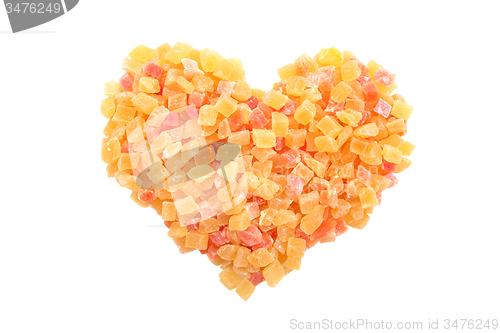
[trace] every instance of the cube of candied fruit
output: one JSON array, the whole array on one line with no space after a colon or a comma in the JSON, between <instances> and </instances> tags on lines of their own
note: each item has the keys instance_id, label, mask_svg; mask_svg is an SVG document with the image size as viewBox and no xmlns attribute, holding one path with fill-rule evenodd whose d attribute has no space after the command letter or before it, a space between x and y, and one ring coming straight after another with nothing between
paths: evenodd
<instances>
[{"instance_id":1,"label":"cube of candied fruit","mask_svg":"<svg viewBox=\"0 0 500 333\"><path fill-rule=\"evenodd\" d=\"M304 256L306 249L306 242L304 239L300 238L290 237L288 240L287 248L286 253L288 257L293 258L301 258Z\"/></svg>"},{"instance_id":2,"label":"cube of candied fruit","mask_svg":"<svg viewBox=\"0 0 500 333\"><path fill-rule=\"evenodd\" d=\"M295 69L294 65L290 63L282 67L277 70L278 74L279 75L281 80L285 80L291 77L296 75Z\"/></svg>"},{"instance_id":3,"label":"cube of candied fruit","mask_svg":"<svg viewBox=\"0 0 500 333\"><path fill-rule=\"evenodd\" d=\"M232 98L226 94L224 94L219 97L214 107L216 111L217 111L223 115L227 118L228 117L236 111L237 107L237 101Z\"/></svg>"},{"instance_id":4,"label":"cube of candied fruit","mask_svg":"<svg viewBox=\"0 0 500 333\"><path fill-rule=\"evenodd\" d=\"M361 140L355 137L354 136L351 140L350 147L350 151L355 154L362 155L364 154L369 144L369 142L364 140Z\"/></svg>"},{"instance_id":5,"label":"cube of candied fruit","mask_svg":"<svg viewBox=\"0 0 500 333\"><path fill-rule=\"evenodd\" d=\"M316 125L316 126L324 135L329 136L333 138L335 138L342 132L343 128L334 118L329 116L324 116Z\"/></svg>"},{"instance_id":6,"label":"cube of candied fruit","mask_svg":"<svg viewBox=\"0 0 500 333\"><path fill-rule=\"evenodd\" d=\"M285 144L287 147L294 148L299 148L303 146L304 146L306 137L306 130L304 129L289 129L285 138Z\"/></svg>"},{"instance_id":7,"label":"cube of candied fruit","mask_svg":"<svg viewBox=\"0 0 500 333\"><path fill-rule=\"evenodd\" d=\"M172 111L175 110L182 108L187 106L187 95L184 93L179 93L169 96L168 97L168 109Z\"/></svg>"},{"instance_id":8,"label":"cube of candied fruit","mask_svg":"<svg viewBox=\"0 0 500 333\"><path fill-rule=\"evenodd\" d=\"M307 235L311 235L321 224L323 220L323 215L325 208L323 205L318 205L308 214L303 217L300 223L300 229L306 233Z\"/></svg>"},{"instance_id":9,"label":"cube of candied fruit","mask_svg":"<svg viewBox=\"0 0 500 333\"><path fill-rule=\"evenodd\" d=\"M397 164L401 163L402 157L402 153L399 149L394 147L390 145L384 145L383 147L382 154L383 158L388 162Z\"/></svg>"},{"instance_id":10,"label":"cube of candied fruit","mask_svg":"<svg viewBox=\"0 0 500 333\"><path fill-rule=\"evenodd\" d=\"M201 233L198 231L189 231L186 236L185 245L186 247L201 250L206 250L208 246L208 242L209 236L208 234Z\"/></svg>"},{"instance_id":11,"label":"cube of candied fruit","mask_svg":"<svg viewBox=\"0 0 500 333\"><path fill-rule=\"evenodd\" d=\"M144 93L140 93L138 94L132 98L132 102L135 108L141 112L149 115L153 110L154 108L158 107L158 100Z\"/></svg>"},{"instance_id":12,"label":"cube of candied fruit","mask_svg":"<svg viewBox=\"0 0 500 333\"><path fill-rule=\"evenodd\" d=\"M357 128L352 132L353 136L356 136L360 138L365 138L372 137L376 136L379 132L379 129L375 123L368 123Z\"/></svg>"},{"instance_id":13,"label":"cube of candied fruit","mask_svg":"<svg viewBox=\"0 0 500 333\"><path fill-rule=\"evenodd\" d=\"M216 123L218 112L212 105L202 105L199 111L199 114L198 123L203 126L214 126Z\"/></svg>"},{"instance_id":14,"label":"cube of candied fruit","mask_svg":"<svg viewBox=\"0 0 500 333\"><path fill-rule=\"evenodd\" d=\"M101 157L104 162L108 164L110 164L118 160L120 156L121 152L121 147L120 142L117 138L112 138L103 144L101 150Z\"/></svg>"},{"instance_id":15,"label":"cube of candied fruit","mask_svg":"<svg viewBox=\"0 0 500 333\"><path fill-rule=\"evenodd\" d=\"M312 191L312 192L299 195L299 199L298 199L300 211L303 215L308 214L319 204L319 193L316 191Z\"/></svg>"},{"instance_id":16,"label":"cube of candied fruit","mask_svg":"<svg viewBox=\"0 0 500 333\"><path fill-rule=\"evenodd\" d=\"M109 119L110 118L114 115L116 108L115 102L113 97L107 97L106 99L102 100L100 110L101 113L104 117Z\"/></svg>"},{"instance_id":17,"label":"cube of candied fruit","mask_svg":"<svg viewBox=\"0 0 500 333\"><path fill-rule=\"evenodd\" d=\"M396 100L393 105L391 112L391 115L401 119L408 120L410 117L413 111L413 107L399 100Z\"/></svg>"},{"instance_id":18,"label":"cube of candied fruit","mask_svg":"<svg viewBox=\"0 0 500 333\"><path fill-rule=\"evenodd\" d=\"M235 292L245 301L247 301L251 296L255 290L255 285L247 279L243 279L238 285L236 288Z\"/></svg>"},{"instance_id":19,"label":"cube of candied fruit","mask_svg":"<svg viewBox=\"0 0 500 333\"><path fill-rule=\"evenodd\" d=\"M307 82L306 78L305 78L301 76L292 76L287 79L286 88L286 93L291 96L295 96L297 97L301 95L304 91L306 87Z\"/></svg>"},{"instance_id":20,"label":"cube of candied fruit","mask_svg":"<svg viewBox=\"0 0 500 333\"><path fill-rule=\"evenodd\" d=\"M168 236L171 238L181 238L186 236L188 232L188 230L186 226L181 226L179 222L173 222L170 227L170 228L168 232Z\"/></svg>"},{"instance_id":21,"label":"cube of candied fruit","mask_svg":"<svg viewBox=\"0 0 500 333\"><path fill-rule=\"evenodd\" d=\"M316 106L311 101L307 100L305 100L296 110L294 114L294 117L297 122L301 124L306 125L315 117L316 113Z\"/></svg>"},{"instance_id":22,"label":"cube of candied fruit","mask_svg":"<svg viewBox=\"0 0 500 333\"><path fill-rule=\"evenodd\" d=\"M179 76L176 81L180 88L182 92L188 94L192 94L195 89L194 85L192 83L182 76Z\"/></svg>"},{"instance_id":23,"label":"cube of candied fruit","mask_svg":"<svg viewBox=\"0 0 500 333\"><path fill-rule=\"evenodd\" d=\"M156 55L156 50L153 49L143 45L139 45L135 48L129 53L129 57L141 63L145 63L147 62Z\"/></svg>"},{"instance_id":24,"label":"cube of candied fruit","mask_svg":"<svg viewBox=\"0 0 500 333\"><path fill-rule=\"evenodd\" d=\"M389 121L385 124L385 125L389 133L392 134L397 133L404 132L407 130L407 126L404 119L393 119Z\"/></svg>"},{"instance_id":25,"label":"cube of candied fruit","mask_svg":"<svg viewBox=\"0 0 500 333\"><path fill-rule=\"evenodd\" d=\"M276 135L276 137L286 137L288 131L289 121L287 116L279 112L273 112L272 115L272 128Z\"/></svg>"},{"instance_id":26,"label":"cube of candied fruit","mask_svg":"<svg viewBox=\"0 0 500 333\"><path fill-rule=\"evenodd\" d=\"M395 171L393 172L395 173L399 173L405 170L409 167L410 167L412 163L411 160L407 159L408 158L403 157L401 161L397 166Z\"/></svg>"},{"instance_id":27,"label":"cube of candied fruit","mask_svg":"<svg viewBox=\"0 0 500 333\"><path fill-rule=\"evenodd\" d=\"M220 79L229 81L231 79L231 75L235 69L235 64L229 60L226 59L221 57L218 61L218 62L215 69L213 73L214 76L220 78Z\"/></svg>"},{"instance_id":28,"label":"cube of candied fruit","mask_svg":"<svg viewBox=\"0 0 500 333\"><path fill-rule=\"evenodd\" d=\"M178 199L174 201L175 207L179 215L184 215L189 214L193 212L197 209L197 205L193 197L189 196L187 197L182 199ZM169 180L169 184L170 186L170 182Z\"/></svg>"},{"instance_id":29,"label":"cube of candied fruit","mask_svg":"<svg viewBox=\"0 0 500 333\"><path fill-rule=\"evenodd\" d=\"M262 100L264 104L265 104L274 109L277 110L281 109L286 103L288 101L288 97L287 96L282 94L282 93L275 90L271 90L264 95Z\"/></svg>"},{"instance_id":30,"label":"cube of candied fruit","mask_svg":"<svg viewBox=\"0 0 500 333\"><path fill-rule=\"evenodd\" d=\"M233 265L236 267L246 267L248 266L248 262L247 257L250 255L251 251L249 248L242 246L240 246L238 250L235 258L233 262Z\"/></svg>"},{"instance_id":31,"label":"cube of candied fruit","mask_svg":"<svg viewBox=\"0 0 500 333\"><path fill-rule=\"evenodd\" d=\"M269 287L276 287L281 280L282 280L285 275L285 272L282 266L278 260L276 260L270 264L265 268L263 269L262 273L264 276L266 282Z\"/></svg>"},{"instance_id":32,"label":"cube of candied fruit","mask_svg":"<svg viewBox=\"0 0 500 333\"><path fill-rule=\"evenodd\" d=\"M248 262L255 267L260 268L260 267L264 267L270 264L274 259L272 255L268 250L263 248L259 248L251 253L247 258Z\"/></svg>"},{"instance_id":33,"label":"cube of candied fruit","mask_svg":"<svg viewBox=\"0 0 500 333\"><path fill-rule=\"evenodd\" d=\"M336 152L340 149L339 148L338 144L333 137L329 136L319 136L315 138L315 143L318 150L318 152Z\"/></svg>"},{"instance_id":34,"label":"cube of candied fruit","mask_svg":"<svg viewBox=\"0 0 500 333\"><path fill-rule=\"evenodd\" d=\"M385 145L389 145L396 148L398 148L406 141L397 134L393 134L388 137L384 139L379 141L379 143L381 146Z\"/></svg>"},{"instance_id":35,"label":"cube of candied fruit","mask_svg":"<svg viewBox=\"0 0 500 333\"><path fill-rule=\"evenodd\" d=\"M122 65L122 69L124 70L133 76L135 76L141 73L142 69L142 63L130 57L127 57L123 60Z\"/></svg>"},{"instance_id":36,"label":"cube of candied fruit","mask_svg":"<svg viewBox=\"0 0 500 333\"><path fill-rule=\"evenodd\" d=\"M131 120L135 118L136 113L136 109L133 107L118 105L114 114L112 118L112 121L126 124L130 122Z\"/></svg>"},{"instance_id":37,"label":"cube of candied fruit","mask_svg":"<svg viewBox=\"0 0 500 333\"><path fill-rule=\"evenodd\" d=\"M285 209L280 209L275 215L272 219L272 224L276 226L284 225L285 224L290 222L295 218L295 214L293 211ZM275 211L274 208L273 211Z\"/></svg>"},{"instance_id":38,"label":"cube of candied fruit","mask_svg":"<svg viewBox=\"0 0 500 333\"><path fill-rule=\"evenodd\" d=\"M177 214L175 206L173 202L164 201L162 204L162 213L161 215L163 220L168 221L175 221L177 217Z\"/></svg>"},{"instance_id":39,"label":"cube of candied fruit","mask_svg":"<svg viewBox=\"0 0 500 333\"><path fill-rule=\"evenodd\" d=\"M275 132L271 130L259 129L254 129L252 132L252 138L255 145L259 148L272 148L275 146L276 142L276 136Z\"/></svg>"},{"instance_id":40,"label":"cube of candied fruit","mask_svg":"<svg viewBox=\"0 0 500 333\"><path fill-rule=\"evenodd\" d=\"M410 156L414 150L416 146L406 140L398 149L401 151L403 156Z\"/></svg>"},{"instance_id":41,"label":"cube of candied fruit","mask_svg":"<svg viewBox=\"0 0 500 333\"><path fill-rule=\"evenodd\" d=\"M200 61L202 69L206 72L213 72L216 68L218 64L221 57L217 52L207 49L202 49L200 52Z\"/></svg>"},{"instance_id":42,"label":"cube of candied fruit","mask_svg":"<svg viewBox=\"0 0 500 333\"><path fill-rule=\"evenodd\" d=\"M341 72L342 80L346 82L350 81L355 80L361 75L361 69L357 60L352 60L345 62L341 67Z\"/></svg>"},{"instance_id":43,"label":"cube of candied fruit","mask_svg":"<svg viewBox=\"0 0 500 333\"><path fill-rule=\"evenodd\" d=\"M222 245L217 251L217 253L222 259L227 260L234 260L234 259L239 248L239 245L227 244L226 245Z\"/></svg>"},{"instance_id":44,"label":"cube of candied fruit","mask_svg":"<svg viewBox=\"0 0 500 333\"><path fill-rule=\"evenodd\" d=\"M240 230L244 230L250 226L250 217L248 211L244 209L240 213L232 215L229 220L229 230L234 230L236 231Z\"/></svg>"},{"instance_id":45,"label":"cube of candied fruit","mask_svg":"<svg viewBox=\"0 0 500 333\"><path fill-rule=\"evenodd\" d=\"M376 206L379 205L379 202L376 194L372 187L363 187L358 190L358 193L361 204L363 209Z\"/></svg>"},{"instance_id":46,"label":"cube of candied fruit","mask_svg":"<svg viewBox=\"0 0 500 333\"><path fill-rule=\"evenodd\" d=\"M250 98L252 97L252 91L250 87L246 81L242 80L241 80L237 82L235 87L231 94L232 97L241 102L245 102L246 101Z\"/></svg>"},{"instance_id":47,"label":"cube of candied fruit","mask_svg":"<svg viewBox=\"0 0 500 333\"><path fill-rule=\"evenodd\" d=\"M321 50L318 56L318 59L321 65L327 66L334 65L332 66L338 67L342 65L343 61L343 55L341 51L333 47L330 48Z\"/></svg>"},{"instance_id":48,"label":"cube of candied fruit","mask_svg":"<svg viewBox=\"0 0 500 333\"><path fill-rule=\"evenodd\" d=\"M220 282L228 289L231 290L235 289L240 283L243 279L242 277L241 277L235 272L231 269L225 269L219 273Z\"/></svg>"},{"instance_id":49,"label":"cube of candied fruit","mask_svg":"<svg viewBox=\"0 0 500 333\"><path fill-rule=\"evenodd\" d=\"M175 64L180 64L182 59L184 58L188 58L193 49L193 47L192 46L181 42L177 42L175 45L166 52L165 53L163 57L167 60Z\"/></svg>"},{"instance_id":50,"label":"cube of candied fruit","mask_svg":"<svg viewBox=\"0 0 500 333\"><path fill-rule=\"evenodd\" d=\"M331 98L334 102L339 103L343 103L352 92L354 90L346 83L342 81L341 80L334 88L331 92Z\"/></svg>"},{"instance_id":51,"label":"cube of candied fruit","mask_svg":"<svg viewBox=\"0 0 500 333\"><path fill-rule=\"evenodd\" d=\"M382 85L389 88L394 81L395 79L395 74L394 74L386 69L381 67L380 67L374 72L373 77L375 82Z\"/></svg>"},{"instance_id":52,"label":"cube of candied fruit","mask_svg":"<svg viewBox=\"0 0 500 333\"><path fill-rule=\"evenodd\" d=\"M158 93L160 90L160 85L158 80L154 78L144 76L140 78L139 83L139 91L145 93Z\"/></svg>"}]
</instances>

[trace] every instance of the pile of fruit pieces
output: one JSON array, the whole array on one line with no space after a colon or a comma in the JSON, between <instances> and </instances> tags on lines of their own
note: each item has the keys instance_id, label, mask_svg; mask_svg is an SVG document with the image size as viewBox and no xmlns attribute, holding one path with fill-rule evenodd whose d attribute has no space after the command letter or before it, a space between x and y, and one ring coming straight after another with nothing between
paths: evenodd
<instances>
[{"instance_id":1,"label":"pile of fruit pieces","mask_svg":"<svg viewBox=\"0 0 500 333\"><path fill-rule=\"evenodd\" d=\"M122 66L126 73L117 81L105 84L105 98L101 105L101 114L109 120L105 127L101 153L109 177L114 177L120 185L132 190L131 199L141 206L154 208L169 228L168 234L182 253L198 250L221 268L220 279L222 284L245 300L249 298L258 284L264 281L271 287L275 287L287 273L300 268L305 251L318 243L332 242L350 227L360 229L365 227L374 208L381 203L381 193L399 182L393 174L401 172L412 164L407 158L416 147L403 139L413 109L400 94L395 94L394 74L373 61L364 65L349 51L342 52L334 48L323 49L313 58L305 55L277 70L281 80L268 91L252 89L245 80L245 73L240 59L226 59L214 51L206 49L199 51L184 43L177 43L172 47L166 43L155 49L139 45L125 59ZM205 144L228 142L238 145L241 150L238 159L244 163L244 174L237 177L248 186L240 200L214 214L209 205L217 201L204 198L203 205L192 203L205 193L215 193L220 201L227 201L219 192L229 185L214 180L217 175L214 159L210 161L215 175L201 178L189 173L178 176L179 167L168 163L169 158L190 144L186 136L174 134L181 111L198 121ZM204 193L184 191L178 203L171 191L181 192L184 187L155 187L138 180L138 174L148 172L151 183L164 183L175 175L185 183L196 181L205 189ZM178 212L193 214L188 222L179 222Z\"/></svg>"}]
</instances>

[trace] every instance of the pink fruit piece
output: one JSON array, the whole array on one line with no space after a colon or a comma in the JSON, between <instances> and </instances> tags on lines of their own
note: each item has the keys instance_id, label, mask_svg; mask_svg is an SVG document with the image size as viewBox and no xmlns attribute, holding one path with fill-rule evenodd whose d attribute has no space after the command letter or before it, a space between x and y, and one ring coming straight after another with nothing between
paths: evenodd
<instances>
[{"instance_id":1,"label":"pink fruit piece","mask_svg":"<svg viewBox=\"0 0 500 333\"><path fill-rule=\"evenodd\" d=\"M356 125L359 126L360 126L364 124L367 118L369 113L366 111L360 111L362 115L362 117L358 124Z\"/></svg>"},{"instance_id":2,"label":"pink fruit piece","mask_svg":"<svg viewBox=\"0 0 500 333\"><path fill-rule=\"evenodd\" d=\"M227 81L221 80L218 85L217 90L217 92L219 95L226 94L229 96L231 95L236 85L236 82L231 81Z\"/></svg>"},{"instance_id":3,"label":"pink fruit piece","mask_svg":"<svg viewBox=\"0 0 500 333\"><path fill-rule=\"evenodd\" d=\"M263 129L269 121L268 120L263 112L260 108L255 108L250 115L250 116L249 120L251 125L255 128L259 129Z\"/></svg>"},{"instance_id":4,"label":"pink fruit piece","mask_svg":"<svg viewBox=\"0 0 500 333\"><path fill-rule=\"evenodd\" d=\"M372 176L372 173L364 167L361 165L359 165L357 169L356 177L361 180L370 181Z\"/></svg>"},{"instance_id":5,"label":"pink fruit piece","mask_svg":"<svg viewBox=\"0 0 500 333\"><path fill-rule=\"evenodd\" d=\"M396 75L384 68L381 67L376 70L374 74L374 81L384 86L388 87L393 83L395 79L395 76Z\"/></svg>"},{"instance_id":6,"label":"pink fruit piece","mask_svg":"<svg viewBox=\"0 0 500 333\"><path fill-rule=\"evenodd\" d=\"M344 220L342 219L336 219L337 222L334 229L335 233L337 237L345 233L348 229L346 224Z\"/></svg>"},{"instance_id":7,"label":"pink fruit piece","mask_svg":"<svg viewBox=\"0 0 500 333\"><path fill-rule=\"evenodd\" d=\"M331 234L335 232L334 230L337 223L337 219L327 219L329 220L324 220L318 228L310 235L310 239L313 240L319 240L330 235Z\"/></svg>"},{"instance_id":8,"label":"pink fruit piece","mask_svg":"<svg viewBox=\"0 0 500 333\"><path fill-rule=\"evenodd\" d=\"M189 220L186 224L188 231L194 231L199 230L199 224L200 218L196 218Z\"/></svg>"},{"instance_id":9,"label":"pink fruit piece","mask_svg":"<svg viewBox=\"0 0 500 333\"><path fill-rule=\"evenodd\" d=\"M231 131L236 131L243 125L244 119L243 113L239 110L237 110L228 118L228 122L230 126Z\"/></svg>"},{"instance_id":10,"label":"pink fruit piece","mask_svg":"<svg viewBox=\"0 0 500 333\"><path fill-rule=\"evenodd\" d=\"M320 76L318 74L312 73L308 73L306 77L306 83L307 87L309 87L318 88L320 80Z\"/></svg>"},{"instance_id":11,"label":"pink fruit piece","mask_svg":"<svg viewBox=\"0 0 500 333\"><path fill-rule=\"evenodd\" d=\"M223 227L218 231L210 233L210 238L215 245L219 247L230 242L227 236L227 228L225 227Z\"/></svg>"},{"instance_id":12,"label":"pink fruit piece","mask_svg":"<svg viewBox=\"0 0 500 333\"><path fill-rule=\"evenodd\" d=\"M152 201L156 198L154 191L150 190L140 189L138 192L138 199L142 202L144 203Z\"/></svg>"},{"instance_id":13,"label":"pink fruit piece","mask_svg":"<svg viewBox=\"0 0 500 333\"><path fill-rule=\"evenodd\" d=\"M285 104L279 111L280 112L288 116L293 116L297 108L297 104L296 102L292 100L288 100Z\"/></svg>"},{"instance_id":14,"label":"pink fruit piece","mask_svg":"<svg viewBox=\"0 0 500 333\"><path fill-rule=\"evenodd\" d=\"M184 67L184 73L188 79L191 79L198 74L203 74L203 72L202 71L198 69L198 63L191 59L185 58L181 60L181 61Z\"/></svg>"},{"instance_id":15,"label":"pink fruit piece","mask_svg":"<svg viewBox=\"0 0 500 333\"><path fill-rule=\"evenodd\" d=\"M121 147L121 153L128 153L130 152L129 147L128 141L124 141Z\"/></svg>"},{"instance_id":16,"label":"pink fruit piece","mask_svg":"<svg viewBox=\"0 0 500 333\"><path fill-rule=\"evenodd\" d=\"M258 271L260 272L252 273L249 279L250 282L255 286L256 286L264 281L265 281L265 279L262 272Z\"/></svg>"},{"instance_id":17,"label":"pink fruit piece","mask_svg":"<svg viewBox=\"0 0 500 333\"><path fill-rule=\"evenodd\" d=\"M260 101L257 107L265 114L266 118L270 119L272 116L272 112L276 111L275 110L264 103Z\"/></svg>"},{"instance_id":18,"label":"pink fruit piece","mask_svg":"<svg viewBox=\"0 0 500 333\"><path fill-rule=\"evenodd\" d=\"M254 202L248 202L245 207L248 212L250 216L251 221L252 220L260 216L260 211L258 203Z\"/></svg>"},{"instance_id":19,"label":"pink fruit piece","mask_svg":"<svg viewBox=\"0 0 500 333\"><path fill-rule=\"evenodd\" d=\"M371 77L369 76L360 76L356 79L360 84L362 86L363 86L371 80Z\"/></svg>"},{"instance_id":20,"label":"pink fruit piece","mask_svg":"<svg viewBox=\"0 0 500 333\"><path fill-rule=\"evenodd\" d=\"M386 118L388 118L390 114L391 110L391 108L390 104L389 104L382 99L379 99L379 100L374 109L374 113L375 112L381 115Z\"/></svg>"},{"instance_id":21,"label":"pink fruit piece","mask_svg":"<svg viewBox=\"0 0 500 333\"><path fill-rule=\"evenodd\" d=\"M380 95L378 90L374 82L370 81L361 87L365 96L365 107L367 103L368 104L372 104L375 105L379 100L380 99Z\"/></svg>"},{"instance_id":22,"label":"pink fruit piece","mask_svg":"<svg viewBox=\"0 0 500 333\"><path fill-rule=\"evenodd\" d=\"M292 149L280 155L281 161L283 166L288 169L288 168L292 168L294 167L300 162L301 156L299 151L295 149Z\"/></svg>"},{"instance_id":23,"label":"pink fruit piece","mask_svg":"<svg viewBox=\"0 0 500 333\"><path fill-rule=\"evenodd\" d=\"M249 246L253 246L258 244L262 242L263 239L261 231L255 226L251 224L249 227L242 231L237 231L238 236L245 244Z\"/></svg>"},{"instance_id":24,"label":"pink fruit piece","mask_svg":"<svg viewBox=\"0 0 500 333\"><path fill-rule=\"evenodd\" d=\"M257 107L257 106L259 102L257 98L253 96L249 98L246 102L246 103L250 108L252 110Z\"/></svg>"},{"instance_id":25,"label":"pink fruit piece","mask_svg":"<svg viewBox=\"0 0 500 333\"><path fill-rule=\"evenodd\" d=\"M276 144L274 148L276 151L280 151L284 148L285 144L285 138L283 137L277 137L276 140Z\"/></svg>"},{"instance_id":26,"label":"pink fruit piece","mask_svg":"<svg viewBox=\"0 0 500 333\"><path fill-rule=\"evenodd\" d=\"M254 196L254 203L255 201L258 205L262 205L266 203L266 201L262 198L258 196Z\"/></svg>"},{"instance_id":27,"label":"pink fruit piece","mask_svg":"<svg viewBox=\"0 0 500 333\"><path fill-rule=\"evenodd\" d=\"M305 184L304 183L301 178L293 174L289 174L287 178L287 184L285 189L287 194L291 197L296 197L302 193Z\"/></svg>"},{"instance_id":28,"label":"pink fruit piece","mask_svg":"<svg viewBox=\"0 0 500 333\"><path fill-rule=\"evenodd\" d=\"M166 117L163 122L161 126L161 128L166 129L171 129L177 127L179 124L179 119L177 114L175 113L170 112Z\"/></svg>"},{"instance_id":29,"label":"pink fruit piece","mask_svg":"<svg viewBox=\"0 0 500 333\"><path fill-rule=\"evenodd\" d=\"M335 67L333 66L327 66L325 67L321 67L319 70L319 83L318 88L322 91L329 91L333 90L334 86L333 81L333 75Z\"/></svg>"},{"instance_id":30,"label":"pink fruit piece","mask_svg":"<svg viewBox=\"0 0 500 333\"><path fill-rule=\"evenodd\" d=\"M200 212L202 221L212 217L216 215L216 211L209 205L207 201L202 201L198 206L197 210Z\"/></svg>"},{"instance_id":31,"label":"pink fruit piece","mask_svg":"<svg viewBox=\"0 0 500 333\"><path fill-rule=\"evenodd\" d=\"M161 66L153 62L149 62L143 65L143 69L144 73L148 75L157 78L155 79L160 79L161 76L163 71Z\"/></svg>"},{"instance_id":32,"label":"pink fruit piece","mask_svg":"<svg viewBox=\"0 0 500 333\"><path fill-rule=\"evenodd\" d=\"M391 182L388 187L388 188L392 188L394 186L399 183L399 181L393 173L390 173L384 176L387 178L388 178Z\"/></svg>"},{"instance_id":33,"label":"pink fruit piece","mask_svg":"<svg viewBox=\"0 0 500 333\"><path fill-rule=\"evenodd\" d=\"M164 130L160 127L156 128L157 127L147 126L145 129L145 131L147 139L150 143L154 141L161 133Z\"/></svg>"},{"instance_id":34,"label":"pink fruit piece","mask_svg":"<svg viewBox=\"0 0 500 333\"><path fill-rule=\"evenodd\" d=\"M192 119L197 119L198 117L198 109L192 104L191 104L186 107L186 112L188 116Z\"/></svg>"},{"instance_id":35,"label":"pink fruit piece","mask_svg":"<svg viewBox=\"0 0 500 333\"><path fill-rule=\"evenodd\" d=\"M134 78L130 73L126 72L119 80L119 82L121 86L124 91L130 91L132 88L134 82Z\"/></svg>"},{"instance_id":36,"label":"pink fruit piece","mask_svg":"<svg viewBox=\"0 0 500 333\"><path fill-rule=\"evenodd\" d=\"M205 93L201 93L197 91L193 91L189 96L188 101L189 104L192 104L198 108L200 108L203 104L205 100Z\"/></svg>"},{"instance_id":37,"label":"pink fruit piece","mask_svg":"<svg viewBox=\"0 0 500 333\"><path fill-rule=\"evenodd\" d=\"M269 249L273 243L273 239L272 236L266 233L265 233L263 234L262 235L262 242L258 244L253 246L252 249L254 251L260 248Z\"/></svg>"},{"instance_id":38,"label":"pink fruit piece","mask_svg":"<svg viewBox=\"0 0 500 333\"><path fill-rule=\"evenodd\" d=\"M338 111L342 111L344 109L345 103L346 102L338 103L334 102L331 98L326 108L325 109L325 114L328 115L335 115Z\"/></svg>"},{"instance_id":39,"label":"pink fruit piece","mask_svg":"<svg viewBox=\"0 0 500 333\"><path fill-rule=\"evenodd\" d=\"M382 161L382 169L388 173L391 173L395 171L397 167L397 165L396 163L392 163L388 162L384 159Z\"/></svg>"}]
</instances>

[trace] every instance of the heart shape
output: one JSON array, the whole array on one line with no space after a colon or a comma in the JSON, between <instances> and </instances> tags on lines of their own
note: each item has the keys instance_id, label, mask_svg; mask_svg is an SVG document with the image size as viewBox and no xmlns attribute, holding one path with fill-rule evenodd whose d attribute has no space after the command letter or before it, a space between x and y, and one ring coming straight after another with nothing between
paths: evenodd
<instances>
[{"instance_id":1,"label":"heart shape","mask_svg":"<svg viewBox=\"0 0 500 333\"><path fill-rule=\"evenodd\" d=\"M131 199L139 205L155 209L169 228L168 234L182 253L198 250L221 268L220 281L230 290L234 290L246 301L255 290L255 286L264 281L274 288L286 274L299 269L305 250L319 243L332 242L350 227L360 229L365 227L375 206L381 204L381 192L399 182L394 175L412 164L406 157L412 153L414 146L402 138L413 109L400 94L391 94L396 87L393 74L372 60L365 66L349 51L341 52L335 48L323 49L313 58L305 55L277 70L281 80L270 90L251 89L246 81L242 63L237 59L226 59L208 48L199 51L184 43L177 43L171 48L167 43L155 49L140 45L125 58L122 67L126 72L118 82L112 81L105 85L105 98L101 105L101 113L109 120L105 128L101 156L107 167L108 176L115 178L120 185L132 190Z\"/></svg>"}]
</instances>

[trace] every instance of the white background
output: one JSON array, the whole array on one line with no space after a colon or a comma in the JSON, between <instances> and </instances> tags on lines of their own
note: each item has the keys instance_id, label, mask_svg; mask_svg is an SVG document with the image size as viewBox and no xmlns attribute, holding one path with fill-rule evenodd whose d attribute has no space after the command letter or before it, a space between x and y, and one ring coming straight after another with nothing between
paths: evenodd
<instances>
[{"instance_id":1,"label":"white background","mask_svg":"<svg viewBox=\"0 0 500 333\"><path fill-rule=\"evenodd\" d=\"M394 1L244 1L82 1L64 17L22 33L12 35L4 9L0 7L0 86L1 124L0 283L0 332L289 332L291 319L306 321L367 319L373 321L423 321L462 318L479 319L500 318L499 256L500 242L498 147L500 70L499 65L497 1ZM198 253L179 254L160 218L151 210L145 210L129 201L129 192L107 177L100 155L101 132L106 122L99 112L104 82L121 77L121 61L138 43L156 47L166 42L172 45L181 40L199 49L209 47L228 57L242 58L251 86L268 89L279 79L275 70L304 53L314 56L321 48L333 46L351 50L366 64L371 58L397 74L398 91L415 107L406 138L416 145L412 167L399 176L400 184L384 193L383 202L364 231L351 230L332 244L322 244L307 252L300 272L292 272L273 290L262 283L247 303L218 282L219 269Z\"/></svg>"}]
</instances>

